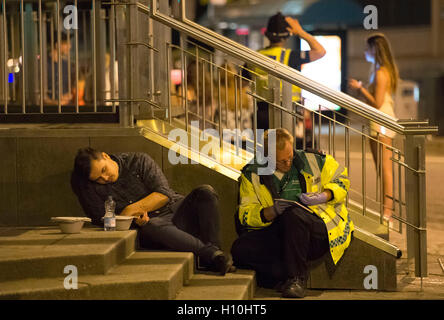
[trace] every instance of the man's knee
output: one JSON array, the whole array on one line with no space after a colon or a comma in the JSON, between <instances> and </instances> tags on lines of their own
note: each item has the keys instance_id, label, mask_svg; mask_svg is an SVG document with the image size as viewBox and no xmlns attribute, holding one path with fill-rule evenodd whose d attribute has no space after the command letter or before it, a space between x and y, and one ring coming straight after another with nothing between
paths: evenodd
<instances>
[{"instance_id":1,"label":"man's knee","mask_svg":"<svg viewBox=\"0 0 444 320\"><path fill-rule=\"evenodd\" d=\"M139 232L140 236L144 239L155 240L159 238L159 236L163 235L165 231L165 227L167 226L168 222L158 217L155 217L150 219L148 223L143 226L139 228Z\"/></svg>"},{"instance_id":2,"label":"man's knee","mask_svg":"<svg viewBox=\"0 0 444 320\"><path fill-rule=\"evenodd\" d=\"M195 196L199 199L201 200L208 199L218 199L218 194L214 188L210 185L206 184L199 186L192 191Z\"/></svg>"}]
</instances>

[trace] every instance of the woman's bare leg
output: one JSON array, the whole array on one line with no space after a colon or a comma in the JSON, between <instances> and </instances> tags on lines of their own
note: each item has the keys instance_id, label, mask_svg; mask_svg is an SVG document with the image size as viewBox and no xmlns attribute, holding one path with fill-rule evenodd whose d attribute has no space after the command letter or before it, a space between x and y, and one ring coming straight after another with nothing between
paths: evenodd
<instances>
[{"instance_id":1,"label":"woman's bare leg","mask_svg":"<svg viewBox=\"0 0 444 320\"><path fill-rule=\"evenodd\" d=\"M392 150L388 149L385 145L392 146L392 139L388 137L380 136L380 142L386 144L382 146L382 169L383 175L382 177L383 181L384 199L383 201L384 205L384 209L383 213L385 218L391 218L393 210L392 211L393 205L393 173L392 160L389 159L392 157Z\"/></svg>"}]
</instances>

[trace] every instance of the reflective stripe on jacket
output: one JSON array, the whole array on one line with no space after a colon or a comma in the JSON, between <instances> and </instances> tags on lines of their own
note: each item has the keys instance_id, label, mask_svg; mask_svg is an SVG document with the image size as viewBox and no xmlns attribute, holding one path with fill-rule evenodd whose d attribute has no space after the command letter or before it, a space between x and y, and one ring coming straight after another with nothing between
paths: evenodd
<instances>
[{"instance_id":1,"label":"reflective stripe on jacket","mask_svg":"<svg viewBox=\"0 0 444 320\"><path fill-rule=\"evenodd\" d=\"M282 48L282 47L275 46L273 47L268 47L257 51L260 53L267 56L272 59L282 63L288 66L290 57L291 49ZM257 94L271 101L268 84L268 74L259 68L255 67L253 69L256 74L256 86ZM299 87L292 85L292 101L300 101L301 91ZM282 90L282 82L280 87Z\"/></svg>"},{"instance_id":2,"label":"reflective stripe on jacket","mask_svg":"<svg viewBox=\"0 0 444 320\"><path fill-rule=\"evenodd\" d=\"M311 210L323 220L327 228L331 255L335 264L339 261L345 250L349 245L351 240L351 234L354 229L354 225L350 218L345 203L346 196L350 185L348 178L347 168L342 167L331 155L325 155L297 150L293 162L300 173L300 177L302 192L323 192L326 188L332 191L333 197L328 203L310 207ZM273 206L273 198L272 193L264 183L265 176L260 177L257 173L258 165L253 163L244 167L240 179L240 202L238 210L238 216L241 226L249 231L263 228L269 226L272 222L264 222L261 217L261 211L265 208Z\"/></svg>"}]
</instances>

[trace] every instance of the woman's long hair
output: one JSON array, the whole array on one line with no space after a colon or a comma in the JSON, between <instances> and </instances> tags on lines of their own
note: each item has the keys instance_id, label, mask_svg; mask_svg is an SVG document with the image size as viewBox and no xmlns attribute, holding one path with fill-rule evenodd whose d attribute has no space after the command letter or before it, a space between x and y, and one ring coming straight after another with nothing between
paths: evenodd
<instances>
[{"instance_id":1,"label":"woman's long hair","mask_svg":"<svg viewBox=\"0 0 444 320\"><path fill-rule=\"evenodd\" d=\"M399 76L398 69L393 57L389 42L383 34L380 33L371 35L367 39L367 43L370 48L375 48L375 61L373 73L373 77L376 75L376 66L384 66L388 71L390 76L391 82L390 80L391 92L394 93L397 87Z\"/></svg>"}]
</instances>

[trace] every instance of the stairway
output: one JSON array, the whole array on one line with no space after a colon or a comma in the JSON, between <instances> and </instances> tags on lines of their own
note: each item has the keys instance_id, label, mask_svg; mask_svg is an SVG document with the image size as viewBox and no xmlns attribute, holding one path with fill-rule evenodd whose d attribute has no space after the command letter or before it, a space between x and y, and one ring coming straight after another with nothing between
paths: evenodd
<instances>
[{"instance_id":1,"label":"stairway","mask_svg":"<svg viewBox=\"0 0 444 320\"><path fill-rule=\"evenodd\" d=\"M82 210L70 189L69 180L73 158L78 147L86 145L110 152L121 151L136 151L148 153L161 167L174 190L186 194L200 184L211 184L220 194L222 249L228 252L236 236L233 219L238 199L238 171L209 159L196 158L197 164L172 164L167 160L172 142L167 138L171 128L160 120L140 122L141 126L128 131L106 128L72 130L69 126L61 128L16 130L0 143L6 150L4 158L11 164L0 173L8 177L8 184L1 190L3 199L16 199L16 202L5 202L0 217L0 252L0 298L23 299L216 299L251 299L254 289L254 272L241 270L223 277L194 273L192 255L187 253L135 251L136 232L132 231L106 233L94 228L84 228L80 235L62 235L57 227L36 227L48 224L55 211L67 216L83 216ZM388 230L368 215L363 216L358 206L350 205L349 210L356 227L354 240L333 272L324 264L315 265L310 275L309 288L324 289L363 289L363 283L368 274L364 272L365 266L374 265L378 271L378 290L396 290L396 260L400 254L399 250L381 237L388 237ZM77 290L65 290L63 284L65 277L63 270L66 265L76 265L80 282ZM57 165L47 159L49 155L58 159ZM197 154L184 152L186 156L193 158ZM15 172L14 177L9 177L10 172Z\"/></svg>"},{"instance_id":2,"label":"stairway","mask_svg":"<svg viewBox=\"0 0 444 320\"><path fill-rule=\"evenodd\" d=\"M223 277L212 274L195 274L193 253L183 252L151 251L135 251L136 230L105 232L98 228L83 228L80 234L62 234L57 227L35 227L33 228L0 228L0 299L91 299L168 300L172 299L189 300L212 299L216 300L233 299L252 299L254 291L254 273L246 270L227 275ZM77 289L64 289L65 278L73 275L72 271L63 273L66 265L77 266ZM73 281L65 281L72 286Z\"/></svg>"}]
</instances>

